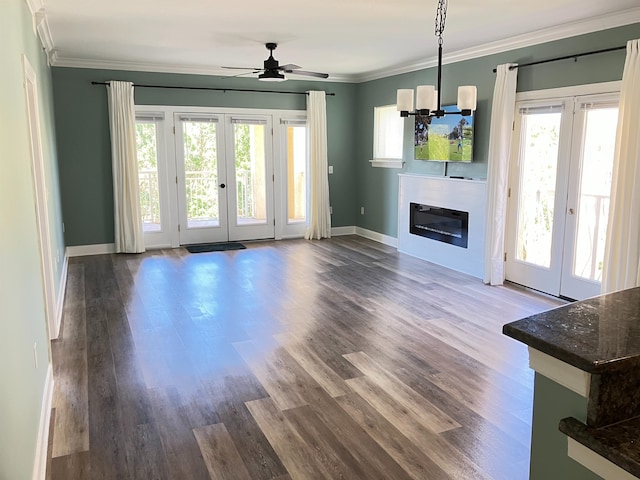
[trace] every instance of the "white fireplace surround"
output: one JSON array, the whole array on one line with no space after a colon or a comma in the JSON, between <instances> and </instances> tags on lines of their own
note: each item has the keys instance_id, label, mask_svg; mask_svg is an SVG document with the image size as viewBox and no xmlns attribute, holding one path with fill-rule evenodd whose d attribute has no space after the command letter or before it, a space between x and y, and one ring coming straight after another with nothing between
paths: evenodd
<instances>
[{"instance_id":1,"label":"white fireplace surround","mask_svg":"<svg viewBox=\"0 0 640 480\"><path fill-rule=\"evenodd\" d=\"M414 174L399 174L398 231L398 251L480 278L483 278L483 261L486 212L486 182L478 180L455 179ZM469 212L468 235L468 247L464 248L409 233L410 216L409 207L411 202Z\"/></svg>"}]
</instances>

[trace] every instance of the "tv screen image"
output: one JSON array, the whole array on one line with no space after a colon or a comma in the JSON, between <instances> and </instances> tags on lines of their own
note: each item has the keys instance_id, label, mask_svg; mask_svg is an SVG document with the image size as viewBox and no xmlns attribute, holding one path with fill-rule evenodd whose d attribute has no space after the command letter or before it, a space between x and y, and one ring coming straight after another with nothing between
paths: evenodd
<instances>
[{"instance_id":1,"label":"tv screen image","mask_svg":"<svg viewBox=\"0 0 640 480\"><path fill-rule=\"evenodd\" d=\"M419 160L443 161L452 162L473 162L473 131L474 119L473 115L465 116L451 113L439 118L415 115L414 159ZM455 112L458 108L454 105L442 107L445 112Z\"/></svg>"}]
</instances>

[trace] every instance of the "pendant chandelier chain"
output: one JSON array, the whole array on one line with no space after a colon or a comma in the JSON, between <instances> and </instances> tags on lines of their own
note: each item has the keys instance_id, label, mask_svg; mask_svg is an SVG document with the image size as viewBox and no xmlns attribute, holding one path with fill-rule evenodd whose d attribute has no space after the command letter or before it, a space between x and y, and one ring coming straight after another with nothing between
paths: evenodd
<instances>
[{"instance_id":1,"label":"pendant chandelier chain","mask_svg":"<svg viewBox=\"0 0 640 480\"><path fill-rule=\"evenodd\" d=\"M438 4L437 11L435 19L435 34L438 38L438 44L441 45L443 44L443 35L445 27L446 17L447 12L448 0L438 0Z\"/></svg>"},{"instance_id":2,"label":"pendant chandelier chain","mask_svg":"<svg viewBox=\"0 0 640 480\"><path fill-rule=\"evenodd\" d=\"M464 116L471 116L476 109L477 103L477 89L474 85L459 86L457 106L459 111L445 110L442 106L442 70L443 40L448 4L448 0L438 0L435 22L435 34L438 39L437 66L437 80L436 85L419 85L415 90L416 107L414 111L414 89L398 89L396 106L402 117L406 117L418 115L425 117L442 117L448 114L458 114Z\"/></svg>"}]
</instances>

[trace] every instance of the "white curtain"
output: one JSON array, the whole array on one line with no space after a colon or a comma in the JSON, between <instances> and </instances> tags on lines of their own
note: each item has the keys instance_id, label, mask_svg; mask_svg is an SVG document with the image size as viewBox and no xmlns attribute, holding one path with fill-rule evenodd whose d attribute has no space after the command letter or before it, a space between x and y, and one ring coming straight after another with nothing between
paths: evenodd
<instances>
[{"instance_id":1,"label":"white curtain","mask_svg":"<svg viewBox=\"0 0 640 480\"><path fill-rule=\"evenodd\" d=\"M504 270L505 235L507 210L507 191L509 164L509 157L511 146L515 106L517 75L517 68L510 69L514 64L504 64L498 66L493 98L488 157L489 162L487 180L487 200L484 263L484 282L493 285L502 285L505 277Z\"/></svg>"},{"instance_id":2,"label":"white curtain","mask_svg":"<svg viewBox=\"0 0 640 480\"><path fill-rule=\"evenodd\" d=\"M640 109L640 40L630 40L627 45L627 52L622 81L619 106L619 112L614 160L611 197L605 251L602 287L602 292L606 293L640 285Z\"/></svg>"},{"instance_id":3,"label":"white curtain","mask_svg":"<svg viewBox=\"0 0 640 480\"><path fill-rule=\"evenodd\" d=\"M309 128L310 181L310 192L309 225L305 233L305 239L331 238L331 225L329 195L328 172L327 142L326 100L325 91L309 91L307 99L307 116Z\"/></svg>"},{"instance_id":4,"label":"white curtain","mask_svg":"<svg viewBox=\"0 0 640 480\"><path fill-rule=\"evenodd\" d=\"M112 160L114 203L115 241L116 253L136 253L145 252L139 201L139 192L134 97L134 91L132 82L112 81L107 86L110 123Z\"/></svg>"}]
</instances>

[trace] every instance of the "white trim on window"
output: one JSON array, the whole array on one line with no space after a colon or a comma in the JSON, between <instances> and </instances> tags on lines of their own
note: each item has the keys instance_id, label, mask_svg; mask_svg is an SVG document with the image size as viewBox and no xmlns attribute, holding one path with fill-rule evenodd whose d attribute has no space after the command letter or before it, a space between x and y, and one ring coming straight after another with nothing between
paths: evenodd
<instances>
[{"instance_id":1,"label":"white trim on window","mask_svg":"<svg viewBox=\"0 0 640 480\"><path fill-rule=\"evenodd\" d=\"M373 159L369 161L373 167L394 168L402 168L404 164L403 159L404 118L400 117L395 104L374 107L374 124Z\"/></svg>"},{"instance_id":2,"label":"white trim on window","mask_svg":"<svg viewBox=\"0 0 640 480\"><path fill-rule=\"evenodd\" d=\"M373 167L392 168L397 168L401 169L404 165L404 161L401 159L376 159L368 161Z\"/></svg>"}]
</instances>

